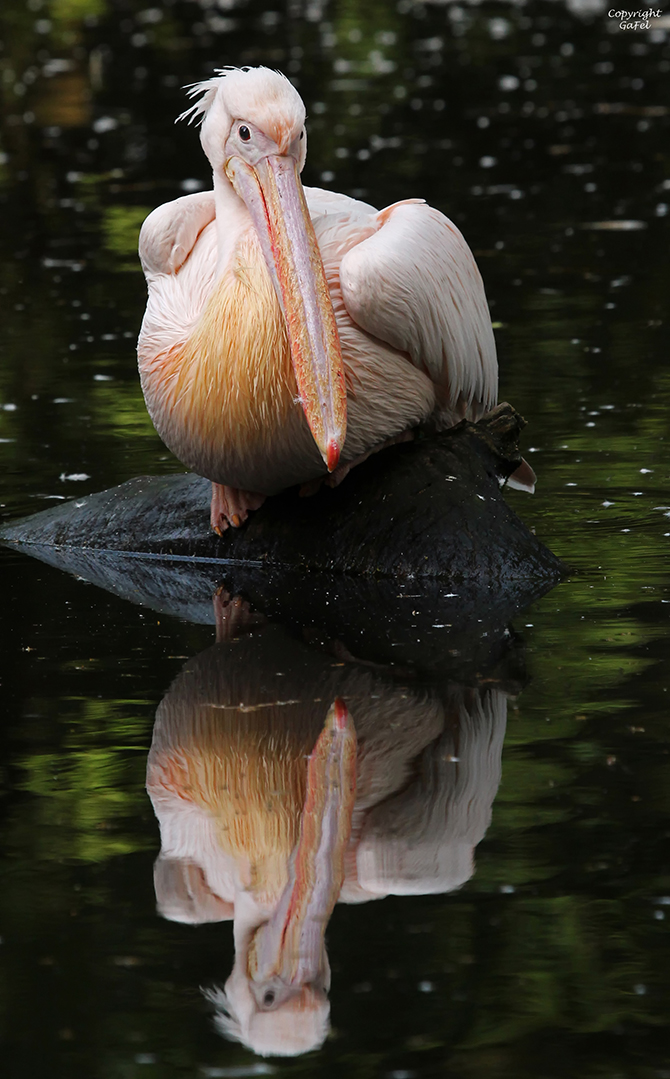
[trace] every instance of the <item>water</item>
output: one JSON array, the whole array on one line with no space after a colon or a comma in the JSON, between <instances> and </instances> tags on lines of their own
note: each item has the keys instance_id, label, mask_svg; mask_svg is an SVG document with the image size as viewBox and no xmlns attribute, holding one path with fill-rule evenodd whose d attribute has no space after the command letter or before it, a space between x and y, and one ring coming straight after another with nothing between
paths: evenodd
<instances>
[{"instance_id":1,"label":"water","mask_svg":"<svg viewBox=\"0 0 670 1079\"><path fill-rule=\"evenodd\" d=\"M670 188L667 89L670 49L663 19L648 32L620 32L606 11L553 4L307 4L266 11L262 5L52 3L6 0L0 18L4 87L0 151L2 346L0 381L0 511L7 519L143 474L179 471L146 417L135 371L134 341L145 302L135 254L138 226L151 207L208 182L194 131L171 121L185 105L181 87L226 63L268 63L295 76L310 115L306 179L380 204L422 195L457 221L477 254L492 305L501 363L501 393L530 421L523 446L540 479L536 496L508 495L517 511L574 570L567 580L512 621L511 649L492 670L455 669L408 672L341 661L279 625L215 646L215 626L188 622L131 604L12 551L0 551L2 572L0 1008L4 1063L11 1077L343 1074L366 1076L668 1076L668 922L670 918L668 668L670 497L667 259ZM345 678L358 679L359 713L382 740L395 700L405 720L388 743L404 764L367 826L372 858L390 834L411 835L442 791L443 842L463 807L479 797L473 873L458 890L337 904L328 927L331 1033L322 1049L297 1058L262 1058L217 1034L200 988L225 984L235 961L230 924L186 925L157 916L153 872L161 838L144 782L156 711L185 667L197 674L213 662L222 694L236 678L248 703L277 696L278 670L304 693L307 675L338 693ZM462 756L459 776L476 784L464 801L442 758ZM437 771L421 788L420 751ZM309 712L313 738L323 717ZM418 745L402 748L409 728Z\"/></svg>"}]
</instances>

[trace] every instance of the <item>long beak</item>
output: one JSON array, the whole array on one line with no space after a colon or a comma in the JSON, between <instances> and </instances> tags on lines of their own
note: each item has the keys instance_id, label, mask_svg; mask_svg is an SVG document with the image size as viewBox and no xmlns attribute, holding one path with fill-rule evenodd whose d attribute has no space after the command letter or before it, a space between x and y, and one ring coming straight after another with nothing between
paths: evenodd
<instances>
[{"instance_id":1,"label":"long beak","mask_svg":"<svg viewBox=\"0 0 670 1079\"><path fill-rule=\"evenodd\" d=\"M271 919L257 931L249 955L249 973L257 983L279 977L285 985L302 986L318 982L324 966L324 942L326 926L338 898L344 877L344 854L349 841L355 796L356 751L357 745L353 722L344 703L338 697L329 710L324 727L308 761L306 798L301 819L300 837L293 856L289 882Z\"/></svg>"},{"instance_id":2,"label":"long beak","mask_svg":"<svg viewBox=\"0 0 670 1079\"><path fill-rule=\"evenodd\" d=\"M253 167L234 156L226 165L227 176L250 211L285 316L293 364L300 400L311 432L329 471L333 471L339 460L346 433L346 390L341 352L335 317L322 260L295 160L292 156L273 155L263 158Z\"/></svg>"}]
</instances>

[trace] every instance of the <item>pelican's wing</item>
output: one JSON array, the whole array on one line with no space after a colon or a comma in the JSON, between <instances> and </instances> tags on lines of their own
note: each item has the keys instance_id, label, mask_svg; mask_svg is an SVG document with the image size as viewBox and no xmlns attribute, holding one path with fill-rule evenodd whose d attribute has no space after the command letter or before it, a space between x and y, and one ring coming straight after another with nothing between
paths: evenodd
<instances>
[{"instance_id":1,"label":"pelican's wing","mask_svg":"<svg viewBox=\"0 0 670 1079\"><path fill-rule=\"evenodd\" d=\"M377 215L378 227L376 233L350 249L341 260L340 279L343 297L351 318L364 330L402 352L437 385L441 408L476 418L497 403L497 367L495 343L482 279L472 254L458 228L441 213L416 199L389 207Z\"/></svg>"},{"instance_id":2,"label":"pelican's wing","mask_svg":"<svg viewBox=\"0 0 670 1079\"><path fill-rule=\"evenodd\" d=\"M378 210L373 206L339 192L305 186L304 190L309 209L311 214L348 213L357 213L365 216L377 214Z\"/></svg>"},{"instance_id":3,"label":"pelican's wing","mask_svg":"<svg viewBox=\"0 0 670 1079\"><path fill-rule=\"evenodd\" d=\"M144 273L148 278L157 274L176 274L180 269L192 251L201 232L215 217L214 191L207 191L184 196L156 208L144 221L139 237L139 253Z\"/></svg>"}]
</instances>

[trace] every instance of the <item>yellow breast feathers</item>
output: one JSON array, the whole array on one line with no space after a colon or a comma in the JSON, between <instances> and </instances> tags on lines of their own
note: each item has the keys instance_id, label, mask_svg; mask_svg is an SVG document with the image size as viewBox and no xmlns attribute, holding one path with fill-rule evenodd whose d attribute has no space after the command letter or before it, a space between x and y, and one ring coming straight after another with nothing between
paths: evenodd
<instances>
[{"instance_id":1,"label":"yellow breast feathers","mask_svg":"<svg viewBox=\"0 0 670 1079\"><path fill-rule=\"evenodd\" d=\"M214 286L196 326L186 340L174 345L164 357L158 381L163 389L160 417L154 416L154 421L168 444L180 443L180 458L189 464L183 452L188 444L210 447L216 454L216 446L225 446L232 452L243 453L246 445L271 442L273 435L284 426L288 413L296 407L297 390L284 319L255 235L247 234L238 245L229 266ZM169 428L180 433L171 438Z\"/></svg>"}]
</instances>

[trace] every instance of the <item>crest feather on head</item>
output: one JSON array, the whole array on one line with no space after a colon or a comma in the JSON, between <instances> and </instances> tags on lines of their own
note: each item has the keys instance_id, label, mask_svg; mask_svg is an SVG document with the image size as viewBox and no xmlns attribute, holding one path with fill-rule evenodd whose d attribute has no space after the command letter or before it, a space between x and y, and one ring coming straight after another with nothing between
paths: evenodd
<instances>
[{"instance_id":1,"label":"crest feather on head","mask_svg":"<svg viewBox=\"0 0 670 1079\"><path fill-rule=\"evenodd\" d=\"M176 117L175 122L185 121L189 124L196 122L201 123L212 103L216 94L220 80L219 78L214 78L191 84L184 88L190 99L202 94L201 98Z\"/></svg>"},{"instance_id":2,"label":"crest feather on head","mask_svg":"<svg viewBox=\"0 0 670 1079\"><path fill-rule=\"evenodd\" d=\"M186 88L188 97L199 99L177 117L177 121L202 124L221 90L225 110L233 120L245 119L250 121L270 135L274 128L283 135L299 130L305 119L305 108L301 98L294 86L283 74L265 67L247 68L226 67L215 71L215 77L192 84Z\"/></svg>"}]
</instances>

